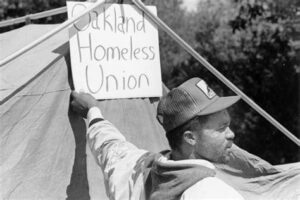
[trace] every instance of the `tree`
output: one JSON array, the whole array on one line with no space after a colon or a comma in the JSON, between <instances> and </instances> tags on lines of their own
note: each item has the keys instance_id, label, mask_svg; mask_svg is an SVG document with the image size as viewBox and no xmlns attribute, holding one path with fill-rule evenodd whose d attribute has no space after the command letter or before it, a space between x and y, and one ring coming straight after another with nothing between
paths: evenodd
<instances>
[{"instance_id":1,"label":"tree","mask_svg":"<svg viewBox=\"0 0 300 200\"><path fill-rule=\"evenodd\" d=\"M49 10L60 7L65 6L66 2L65 0L53 0L49 1L45 0L1 0L0 3L0 21L12 19L40 12ZM34 20L33 23L60 23L64 21L66 19L67 15L68 14L65 13L61 14L45 18ZM18 24L0 28L0 33L15 29L24 26L25 23L20 23Z\"/></svg>"},{"instance_id":2,"label":"tree","mask_svg":"<svg viewBox=\"0 0 300 200\"><path fill-rule=\"evenodd\" d=\"M196 50L229 79L276 119L289 129L292 133L299 133L299 123L297 126L297 118L299 118L299 98L298 75L295 69L295 54L290 44L289 29L286 22L291 16L284 16L275 9L274 3L270 4L259 1L241 1L218 3L211 1L201 2L199 12L193 17L197 25L196 42L197 40ZM296 161L300 159L297 156L298 147L291 142L257 113L244 103L239 103L234 109L234 118L232 126L237 134L237 143L244 148L254 153L275 164ZM172 73L173 79L168 82L169 86L173 87L191 77L197 76L202 77L210 83L221 94L231 94L233 93L214 77L196 61L192 57L190 59L176 66Z\"/></svg>"},{"instance_id":3,"label":"tree","mask_svg":"<svg viewBox=\"0 0 300 200\"><path fill-rule=\"evenodd\" d=\"M245 44L239 49L247 54L247 58L244 62L245 71L252 77L241 81L249 95L250 95L276 119L294 133L299 133L300 130L296 120L299 116L299 96L298 75L295 69L295 52L291 47L289 34L290 28L288 22L294 14L290 12L286 16L282 11L283 9L277 10L278 6L273 2L267 4L261 1L242 1L238 3L239 7L238 13L236 18L232 20L230 24L234 32L236 31L243 35L244 42ZM281 134L265 120L260 117L256 116L255 126L249 127L249 131L253 133L257 133L256 135L248 134L248 140L242 140L253 152L259 154L274 163L291 162L299 160L298 147ZM285 10L293 10L293 5L289 5ZM254 145L252 139L256 140L260 145ZM239 23L242 19L243 23ZM265 147L268 151L264 151ZM254 112L253 115L258 115ZM241 24L242 26L235 26Z\"/></svg>"},{"instance_id":4,"label":"tree","mask_svg":"<svg viewBox=\"0 0 300 200\"><path fill-rule=\"evenodd\" d=\"M148 5L156 5L158 12L158 17L168 25L174 31L179 35L186 41L193 44L195 40L194 35L195 32L193 27L188 20L188 14L181 8L182 0L163 0L165 1L157 0L146 0L144 3ZM162 77L165 83L172 77L170 72L176 64L183 62L188 58L188 54L167 34L158 28L159 32L160 57L162 69Z\"/></svg>"}]
</instances>

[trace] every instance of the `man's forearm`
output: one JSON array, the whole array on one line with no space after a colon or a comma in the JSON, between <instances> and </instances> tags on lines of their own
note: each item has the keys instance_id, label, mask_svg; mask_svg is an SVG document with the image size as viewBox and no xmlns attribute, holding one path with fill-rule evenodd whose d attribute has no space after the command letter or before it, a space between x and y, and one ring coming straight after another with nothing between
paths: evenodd
<instances>
[{"instance_id":1,"label":"man's forearm","mask_svg":"<svg viewBox=\"0 0 300 200\"><path fill-rule=\"evenodd\" d=\"M87 133L87 139L92 152L98 164L103 171L104 178L106 183L109 195L116 199L140 199L138 198L143 192L143 174L134 175L138 173L135 169L138 161L147 151L138 148L126 140L116 127L108 121L104 120L99 108L95 107L89 109L89 111L87 116L89 125ZM138 176L138 180L132 178Z\"/></svg>"},{"instance_id":2,"label":"man's forearm","mask_svg":"<svg viewBox=\"0 0 300 200\"><path fill-rule=\"evenodd\" d=\"M108 155L107 154L109 149L105 148L105 146L109 143L115 143L122 142L126 141L124 136L118 131L119 130L112 125L109 121L105 120L104 119L100 110L98 107L92 107L89 111L87 116L88 122L87 139L92 152L97 160L98 164L100 165L105 161L100 159L104 159L104 156ZM101 158L101 155L98 154L103 154Z\"/></svg>"}]
</instances>

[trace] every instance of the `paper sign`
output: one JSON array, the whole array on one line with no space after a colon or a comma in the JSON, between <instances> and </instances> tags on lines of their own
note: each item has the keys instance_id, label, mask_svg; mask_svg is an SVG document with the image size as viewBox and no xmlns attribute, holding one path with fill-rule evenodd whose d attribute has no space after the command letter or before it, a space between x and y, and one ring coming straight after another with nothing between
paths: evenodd
<instances>
[{"instance_id":1,"label":"paper sign","mask_svg":"<svg viewBox=\"0 0 300 200\"><path fill-rule=\"evenodd\" d=\"M145 14L133 5L117 4L104 4L85 16L69 28L70 40L70 49L73 80L76 92L82 90L91 94L98 99L130 98L143 97L156 97L162 95L162 87L160 63L158 35L157 27L146 18ZM68 16L70 18L80 14L93 3L85 2L67 2ZM156 8L152 6L147 6L151 11L156 14Z\"/></svg>"}]
</instances>

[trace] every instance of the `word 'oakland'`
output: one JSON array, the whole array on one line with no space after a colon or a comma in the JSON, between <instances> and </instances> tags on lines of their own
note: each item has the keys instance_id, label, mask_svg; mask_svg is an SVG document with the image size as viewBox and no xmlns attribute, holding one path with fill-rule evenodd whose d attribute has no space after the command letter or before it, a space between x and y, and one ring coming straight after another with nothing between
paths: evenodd
<instances>
[{"instance_id":1,"label":"word 'oakland'","mask_svg":"<svg viewBox=\"0 0 300 200\"><path fill-rule=\"evenodd\" d=\"M95 10L89 13L87 17L89 21L85 21L85 23L74 24L73 25L78 31L82 31L86 30L90 28L97 30L109 31L115 33L119 32L124 34L130 32L134 32L132 33L143 31L145 34L146 30L144 13L139 17L141 18L134 18L129 16L123 15L125 16L119 14L122 14L122 8L118 9L115 6L113 9L107 10L107 8L103 7L99 10ZM75 16L77 12L78 13L82 12L82 10L86 9L86 6L82 4L77 4L73 7L72 12L72 16Z\"/></svg>"}]
</instances>

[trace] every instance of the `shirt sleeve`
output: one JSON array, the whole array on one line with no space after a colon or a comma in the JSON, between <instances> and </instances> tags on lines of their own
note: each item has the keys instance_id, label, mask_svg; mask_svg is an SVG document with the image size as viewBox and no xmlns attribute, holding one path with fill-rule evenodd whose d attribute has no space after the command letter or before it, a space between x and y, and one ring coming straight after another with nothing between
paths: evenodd
<instances>
[{"instance_id":1,"label":"shirt sleeve","mask_svg":"<svg viewBox=\"0 0 300 200\"><path fill-rule=\"evenodd\" d=\"M147 151L138 148L126 140L116 127L108 121L103 119L100 109L96 107L94 107L89 110L87 117L89 125L90 125L87 131L87 140L91 150L98 164L101 168L103 172L107 195L108 195L110 199L139 199L143 192L143 179L142 174L136 175L135 167L140 157L144 155Z\"/></svg>"}]
</instances>

